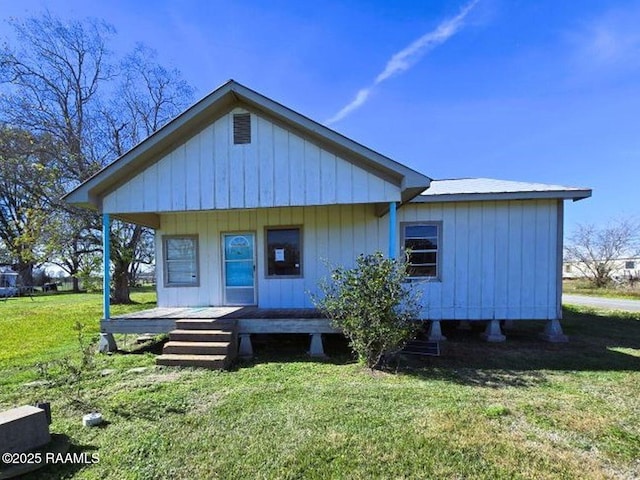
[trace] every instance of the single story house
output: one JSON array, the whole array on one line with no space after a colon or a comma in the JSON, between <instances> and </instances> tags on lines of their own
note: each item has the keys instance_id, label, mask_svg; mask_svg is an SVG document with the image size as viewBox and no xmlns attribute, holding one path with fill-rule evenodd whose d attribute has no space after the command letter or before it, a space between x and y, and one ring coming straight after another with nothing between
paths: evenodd
<instances>
[{"instance_id":1,"label":"single story house","mask_svg":"<svg viewBox=\"0 0 640 480\"><path fill-rule=\"evenodd\" d=\"M404 248L411 248L411 287L423 291L422 319L430 323L430 338L441 341L440 321L487 321L487 340L502 341L501 320L547 320L546 337L554 342L565 339L560 328L564 199L579 200L591 196L589 189L478 178L435 180L364 146L232 80L217 89L68 194L65 201L101 212L106 233L112 217L155 229L158 308L146 315L110 319L108 285L105 289L102 329L106 336L116 332L149 332L181 327L180 320L234 318L242 352L250 351L250 334L258 332L310 332L312 352L322 353L321 334L334 331L325 319L313 317L310 293L318 291L318 281L329 273L327 265L352 265L358 254L381 251L398 258ZM109 241L105 234L105 255L108 259Z\"/></svg>"}]
</instances>

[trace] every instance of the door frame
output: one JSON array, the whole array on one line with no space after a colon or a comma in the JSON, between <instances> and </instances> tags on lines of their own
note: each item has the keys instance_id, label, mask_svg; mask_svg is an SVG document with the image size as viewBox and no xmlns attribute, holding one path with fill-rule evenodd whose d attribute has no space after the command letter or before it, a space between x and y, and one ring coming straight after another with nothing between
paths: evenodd
<instances>
[{"instance_id":1,"label":"door frame","mask_svg":"<svg viewBox=\"0 0 640 480\"><path fill-rule=\"evenodd\" d=\"M258 306L258 300L257 263L257 235L255 231L247 230L242 230L240 231L226 231L220 232L221 246L221 272L222 302L224 306ZM242 304L234 303L227 302L226 268L226 259L225 236L235 236L247 235L251 235L253 239L253 303Z\"/></svg>"}]
</instances>

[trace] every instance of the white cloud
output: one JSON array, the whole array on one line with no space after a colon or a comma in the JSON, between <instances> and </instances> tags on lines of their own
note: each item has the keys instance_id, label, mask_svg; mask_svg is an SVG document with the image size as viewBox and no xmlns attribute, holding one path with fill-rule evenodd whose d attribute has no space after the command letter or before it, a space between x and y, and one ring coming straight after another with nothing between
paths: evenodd
<instances>
[{"instance_id":1,"label":"white cloud","mask_svg":"<svg viewBox=\"0 0 640 480\"><path fill-rule=\"evenodd\" d=\"M400 51L392 55L382 72L376 76L372 84L368 87L360 89L352 101L324 123L328 125L336 123L366 103L375 86L410 69L429 51L446 41L458 32L463 25L466 17L479 0L472 0L463 7L458 15L442 22L433 30L425 34Z\"/></svg>"},{"instance_id":2,"label":"white cloud","mask_svg":"<svg viewBox=\"0 0 640 480\"><path fill-rule=\"evenodd\" d=\"M369 96L371 92L371 88L366 88L359 90L354 99L326 122L326 124L330 125L339 121L345 117L365 103Z\"/></svg>"},{"instance_id":3,"label":"white cloud","mask_svg":"<svg viewBox=\"0 0 640 480\"><path fill-rule=\"evenodd\" d=\"M585 66L593 68L610 68L618 66L625 69L640 64L640 32L637 26L640 21L640 9L630 9L625 11L621 10L613 10L608 12L586 25L580 30L570 36L577 48L578 60Z\"/></svg>"},{"instance_id":4,"label":"white cloud","mask_svg":"<svg viewBox=\"0 0 640 480\"><path fill-rule=\"evenodd\" d=\"M464 19L472 8L474 7L478 0L473 0L465 6L458 15L441 23L436 29L427 33L399 52L393 55L382 72L377 76L374 83L378 84L397 74L407 70L429 51L448 40L452 36L461 28Z\"/></svg>"}]
</instances>

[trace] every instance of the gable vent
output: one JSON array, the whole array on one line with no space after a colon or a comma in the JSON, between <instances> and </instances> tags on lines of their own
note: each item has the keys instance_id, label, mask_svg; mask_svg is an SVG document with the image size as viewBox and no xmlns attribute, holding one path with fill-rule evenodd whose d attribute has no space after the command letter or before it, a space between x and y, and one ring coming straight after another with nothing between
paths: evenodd
<instances>
[{"instance_id":1,"label":"gable vent","mask_svg":"<svg viewBox=\"0 0 640 480\"><path fill-rule=\"evenodd\" d=\"M233 114L233 122L234 144L247 144L251 143L251 118L249 113L245 113L241 114Z\"/></svg>"}]
</instances>

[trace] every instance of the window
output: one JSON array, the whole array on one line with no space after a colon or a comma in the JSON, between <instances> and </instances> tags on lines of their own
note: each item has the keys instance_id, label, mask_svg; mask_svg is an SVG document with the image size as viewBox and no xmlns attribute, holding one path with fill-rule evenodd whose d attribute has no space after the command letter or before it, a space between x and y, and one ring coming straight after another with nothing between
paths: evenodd
<instances>
[{"instance_id":1,"label":"window","mask_svg":"<svg viewBox=\"0 0 640 480\"><path fill-rule=\"evenodd\" d=\"M301 259L301 230L297 227L285 227L281 228L266 228L266 243L267 277L298 277L302 276Z\"/></svg>"},{"instance_id":2,"label":"window","mask_svg":"<svg viewBox=\"0 0 640 480\"><path fill-rule=\"evenodd\" d=\"M164 282L165 286L199 286L198 258L198 241L197 236L165 236L163 240L164 264Z\"/></svg>"},{"instance_id":3,"label":"window","mask_svg":"<svg viewBox=\"0 0 640 480\"><path fill-rule=\"evenodd\" d=\"M408 260L409 263L408 272L409 277L416 278L423 277L438 278L440 273L439 254L441 223L401 223L402 233L402 244L405 249L411 251Z\"/></svg>"},{"instance_id":4,"label":"window","mask_svg":"<svg viewBox=\"0 0 640 480\"><path fill-rule=\"evenodd\" d=\"M571 273L572 271L572 265L568 264L566 264L565 267L565 273Z\"/></svg>"},{"instance_id":5,"label":"window","mask_svg":"<svg viewBox=\"0 0 640 480\"><path fill-rule=\"evenodd\" d=\"M635 269L635 261L625 261L625 269Z\"/></svg>"},{"instance_id":6,"label":"window","mask_svg":"<svg viewBox=\"0 0 640 480\"><path fill-rule=\"evenodd\" d=\"M247 144L251 143L251 117L249 113L245 113L241 114L233 114L233 126L234 144Z\"/></svg>"}]
</instances>

